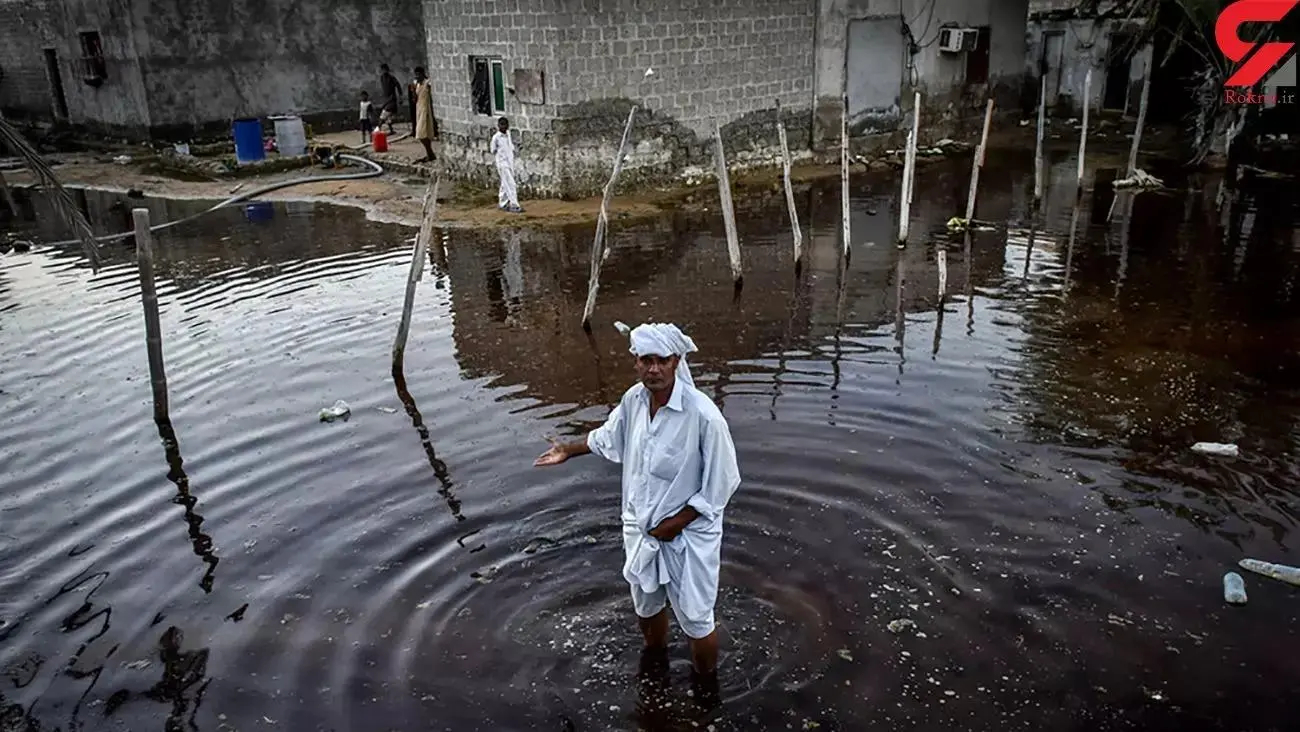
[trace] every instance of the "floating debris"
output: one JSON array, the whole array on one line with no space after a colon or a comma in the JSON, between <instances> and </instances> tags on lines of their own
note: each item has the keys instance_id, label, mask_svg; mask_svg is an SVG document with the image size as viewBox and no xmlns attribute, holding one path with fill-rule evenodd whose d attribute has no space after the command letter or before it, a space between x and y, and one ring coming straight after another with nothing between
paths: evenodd
<instances>
[{"instance_id":1,"label":"floating debris","mask_svg":"<svg viewBox=\"0 0 1300 732\"><path fill-rule=\"evenodd\" d=\"M351 410L348 404L342 400L338 400L330 407L325 408L320 411L320 421L327 422L333 422L339 419L347 420L350 415Z\"/></svg>"},{"instance_id":2,"label":"floating debris","mask_svg":"<svg viewBox=\"0 0 1300 732\"><path fill-rule=\"evenodd\" d=\"M1266 562L1259 560L1246 558L1239 561L1239 566L1244 569L1294 586L1300 586L1300 568Z\"/></svg>"},{"instance_id":3,"label":"floating debris","mask_svg":"<svg viewBox=\"0 0 1300 732\"><path fill-rule=\"evenodd\" d=\"M1227 572L1223 578L1223 584L1224 598L1227 603L1234 605L1245 605L1247 602L1247 596L1244 583L1244 579L1236 572Z\"/></svg>"},{"instance_id":4,"label":"floating debris","mask_svg":"<svg viewBox=\"0 0 1300 732\"><path fill-rule=\"evenodd\" d=\"M1198 442L1192 446L1191 450L1198 453L1222 457L1230 457L1234 458L1239 457L1239 449L1236 444L1222 443Z\"/></svg>"},{"instance_id":5,"label":"floating debris","mask_svg":"<svg viewBox=\"0 0 1300 732\"><path fill-rule=\"evenodd\" d=\"M1152 189L1164 188L1164 184L1162 180L1151 175L1140 169L1136 169L1132 177L1118 179L1113 182L1113 187L1117 189L1131 188Z\"/></svg>"},{"instance_id":6,"label":"floating debris","mask_svg":"<svg viewBox=\"0 0 1300 732\"><path fill-rule=\"evenodd\" d=\"M853 658L849 650L844 648L842 648L837 651L838 656L845 661L852 662Z\"/></svg>"},{"instance_id":7,"label":"floating debris","mask_svg":"<svg viewBox=\"0 0 1300 732\"><path fill-rule=\"evenodd\" d=\"M890 632L897 634L908 628L915 628L916 626L915 622L909 619L901 618L889 622L887 627Z\"/></svg>"}]
</instances>

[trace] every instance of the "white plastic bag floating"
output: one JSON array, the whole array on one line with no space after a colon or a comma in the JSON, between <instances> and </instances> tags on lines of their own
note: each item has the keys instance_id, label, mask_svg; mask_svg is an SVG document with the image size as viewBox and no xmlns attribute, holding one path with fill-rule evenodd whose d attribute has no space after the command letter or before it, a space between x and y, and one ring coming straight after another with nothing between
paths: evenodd
<instances>
[{"instance_id":1,"label":"white plastic bag floating","mask_svg":"<svg viewBox=\"0 0 1300 732\"><path fill-rule=\"evenodd\" d=\"M1247 596L1245 588L1244 580L1237 572L1228 572L1223 577L1224 598L1227 603L1235 605L1245 605L1247 602Z\"/></svg>"},{"instance_id":2,"label":"white plastic bag floating","mask_svg":"<svg viewBox=\"0 0 1300 732\"><path fill-rule=\"evenodd\" d=\"M324 422L332 422L341 419L346 420L350 414L350 408L348 404L341 400L337 400L332 407L323 408L320 412L320 420Z\"/></svg>"},{"instance_id":3,"label":"white plastic bag floating","mask_svg":"<svg viewBox=\"0 0 1300 732\"><path fill-rule=\"evenodd\" d=\"M1237 445L1233 444L1202 442L1198 442L1191 447L1192 451L1204 454L1223 457L1239 457L1239 449Z\"/></svg>"}]
</instances>

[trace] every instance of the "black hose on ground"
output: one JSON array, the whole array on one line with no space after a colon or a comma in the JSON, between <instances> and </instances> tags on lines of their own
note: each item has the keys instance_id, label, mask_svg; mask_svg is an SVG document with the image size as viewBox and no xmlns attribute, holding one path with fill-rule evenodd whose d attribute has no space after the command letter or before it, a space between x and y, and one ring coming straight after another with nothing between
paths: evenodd
<instances>
[{"instance_id":1,"label":"black hose on ground","mask_svg":"<svg viewBox=\"0 0 1300 732\"><path fill-rule=\"evenodd\" d=\"M369 169L356 173L335 174L298 178L271 184L229 198L203 211L181 219L152 226L150 230L154 232L174 227L194 220L219 209L243 202L264 194L289 187L310 183L333 181L357 180L377 177L385 172L382 166L366 158L347 154L336 154L337 159L359 163ZM121 233L94 237L96 242L119 241L134 236L134 230ZM66 246L80 243L79 238L54 242L49 246Z\"/></svg>"}]
</instances>

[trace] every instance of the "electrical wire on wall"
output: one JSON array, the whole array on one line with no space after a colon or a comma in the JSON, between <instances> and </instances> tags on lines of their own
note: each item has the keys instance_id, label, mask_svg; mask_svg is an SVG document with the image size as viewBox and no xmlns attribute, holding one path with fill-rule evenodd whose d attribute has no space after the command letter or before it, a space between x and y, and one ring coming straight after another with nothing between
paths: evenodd
<instances>
[{"instance_id":1,"label":"electrical wire on wall","mask_svg":"<svg viewBox=\"0 0 1300 732\"><path fill-rule=\"evenodd\" d=\"M912 26L916 25L922 14L928 13L925 29L919 34L923 40L928 36L935 19L935 10L936 0L929 0L927 7L919 10L914 18L909 22L906 17L903 5L903 0L899 0L900 31L903 36L907 46L908 55L906 65L910 87L916 87L919 83L919 75L916 68L915 57L924 49L936 43L942 31L942 26L929 41L920 42L912 32Z\"/></svg>"}]
</instances>

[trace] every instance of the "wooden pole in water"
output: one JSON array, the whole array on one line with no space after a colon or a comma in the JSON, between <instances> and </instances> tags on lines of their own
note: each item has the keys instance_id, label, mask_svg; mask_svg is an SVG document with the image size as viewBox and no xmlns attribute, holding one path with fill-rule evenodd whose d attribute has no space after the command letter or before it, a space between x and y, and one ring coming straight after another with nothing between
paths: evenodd
<instances>
[{"instance_id":1,"label":"wooden pole in water","mask_svg":"<svg viewBox=\"0 0 1300 732\"><path fill-rule=\"evenodd\" d=\"M393 346L392 355L395 370L399 370L404 358L404 352L409 334L417 284L422 278L428 246L431 239L437 208L437 194L440 183L440 175L431 179L423 201L421 227L417 235L413 251L398 332Z\"/></svg>"},{"instance_id":2,"label":"wooden pole in water","mask_svg":"<svg viewBox=\"0 0 1300 732\"><path fill-rule=\"evenodd\" d=\"M149 211L145 208L137 208L132 210L146 335L147 352L155 410L155 421L164 421L168 419L169 412L166 377L162 348L160 319L154 274L153 245Z\"/></svg>"},{"instance_id":3,"label":"wooden pole in water","mask_svg":"<svg viewBox=\"0 0 1300 732\"><path fill-rule=\"evenodd\" d=\"M735 219L734 208L727 164L720 125L715 119L715 160L720 200L726 235L731 270L734 284L738 289L743 283L741 256Z\"/></svg>"},{"instance_id":4,"label":"wooden pole in water","mask_svg":"<svg viewBox=\"0 0 1300 732\"><path fill-rule=\"evenodd\" d=\"M842 250L843 258L847 260L850 256L851 236L851 219L849 177L849 148L848 117L848 98L846 94L842 99L841 152L841 205L842 227Z\"/></svg>"},{"instance_id":5,"label":"wooden pole in water","mask_svg":"<svg viewBox=\"0 0 1300 732\"><path fill-rule=\"evenodd\" d=\"M604 189L591 254L589 289L582 320L582 327L586 330L590 331L590 319L594 310L596 297L599 286L599 269L609 250L603 245L608 227L608 205L616 181L622 167L626 148L637 110L637 106L633 106L629 113L623 134L610 177Z\"/></svg>"},{"instance_id":6,"label":"wooden pole in water","mask_svg":"<svg viewBox=\"0 0 1300 732\"><path fill-rule=\"evenodd\" d=\"M794 197L791 179L791 173L792 163L788 145L787 135L781 115L781 107L778 99L777 106L777 127L782 154L783 172L783 182L787 205L792 228L794 262L797 268L801 263L802 253L802 233Z\"/></svg>"},{"instance_id":7,"label":"wooden pole in water","mask_svg":"<svg viewBox=\"0 0 1300 732\"><path fill-rule=\"evenodd\" d=\"M1088 133L1090 106L1090 91L1092 79L1092 69L1090 66L1086 72L1084 85L1082 123L1078 155L1076 185L1076 199L1082 195L1085 169L1086 146Z\"/></svg>"},{"instance_id":8,"label":"wooden pole in water","mask_svg":"<svg viewBox=\"0 0 1300 732\"><path fill-rule=\"evenodd\" d=\"M17 217L19 212L15 200L2 171L0 171L0 195L2 195L7 206L13 216Z\"/></svg>"},{"instance_id":9,"label":"wooden pole in water","mask_svg":"<svg viewBox=\"0 0 1300 732\"><path fill-rule=\"evenodd\" d=\"M1139 110L1130 153L1126 177L1133 178L1137 169L1138 154L1147 112L1154 59L1154 51L1151 45L1146 46L1148 57L1139 103Z\"/></svg>"},{"instance_id":10,"label":"wooden pole in water","mask_svg":"<svg viewBox=\"0 0 1300 732\"><path fill-rule=\"evenodd\" d=\"M938 282L938 299L941 305L946 296L947 276L947 251L941 247L937 252Z\"/></svg>"},{"instance_id":11,"label":"wooden pole in water","mask_svg":"<svg viewBox=\"0 0 1300 732\"><path fill-rule=\"evenodd\" d=\"M988 98L986 106L986 110L980 142L977 148L972 165L972 170L965 213L967 228L972 227L975 210L980 173L985 160L987 144L994 107L994 99Z\"/></svg>"},{"instance_id":12,"label":"wooden pole in water","mask_svg":"<svg viewBox=\"0 0 1300 732\"><path fill-rule=\"evenodd\" d=\"M1046 88L1046 75L1040 77L1040 95L1038 109L1036 140L1035 165L1035 183L1033 204L1036 209L1041 203L1044 191L1045 166L1044 157L1044 130L1046 121L1045 116Z\"/></svg>"},{"instance_id":13,"label":"wooden pole in water","mask_svg":"<svg viewBox=\"0 0 1300 732\"><path fill-rule=\"evenodd\" d=\"M919 118L921 111L921 92L915 92L914 99L912 127L907 140L901 198L901 207L898 242L899 246L904 246L908 238L911 207L914 186L915 170L919 140Z\"/></svg>"}]
</instances>

